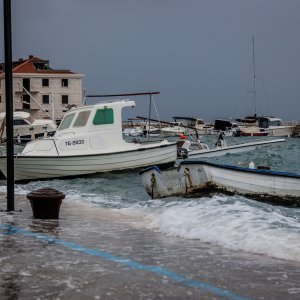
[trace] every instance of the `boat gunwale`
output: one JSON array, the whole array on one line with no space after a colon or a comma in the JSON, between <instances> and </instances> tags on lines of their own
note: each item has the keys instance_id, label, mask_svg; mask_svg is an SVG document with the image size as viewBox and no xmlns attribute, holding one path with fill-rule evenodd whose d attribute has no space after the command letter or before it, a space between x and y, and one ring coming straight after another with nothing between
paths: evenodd
<instances>
[{"instance_id":1,"label":"boat gunwale","mask_svg":"<svg viewBox=\"0 0 300 300\"><path fill-rule=\"evenodd\" d=\"M126 153L142 151L151 150L161 148L166 148L172 146L177 145L177 142L169 142L169 144L164 144L145 148L141 148L130 150L121 151L113 152L101 153L76 155L51 155L53 156L45 155L22 155L18 154L14 155L14 158L18 160L18 159L27 158L39 158L43 159L48 158L54 159L52 158L66 158L85 157L99 156L110 155L121 154ZM7 158L7 155L0 155L0 159L3 158Z\"/></svg>"},{"instance_id":2,"label":"boat gunwale","mask_svg":"<svg viewBox=\"0 0 300 300\"><path fill-rule=\"evenodd\" d=\"M231 165L214 163L205 161L193 160L185 160L181 162L180 161L180 166L182 165L186 165L201 164L218 168L225 169L235 170L235 171L252 173L256 174L273 176L271 175L293 178L300 178L300 174L282 171L269 170L259 169L255 169L247 168L236 166Z\"/></svg>"}]
</instances>

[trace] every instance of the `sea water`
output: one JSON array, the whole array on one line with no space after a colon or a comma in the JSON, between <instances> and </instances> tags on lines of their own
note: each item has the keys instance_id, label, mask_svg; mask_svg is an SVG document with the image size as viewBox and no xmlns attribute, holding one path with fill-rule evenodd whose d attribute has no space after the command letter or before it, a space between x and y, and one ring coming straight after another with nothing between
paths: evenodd
<instances>
[{"instance_id":1,"label":"sea water","mask_svg":"<svg viewBox=\"0 0 300 300\"><path fill-rule=\"evenodd\" d=\"M187 198L173 197L161 199L150 199L145 190L137 170L105 173L81 178L67 179L58 179L43 181L35 181L24 184L15 184L16 193L25 195L31 191L44 187L52 187L66 193L66 201L81 203L85 205L101 207L102 209L118 211L121 215L134 217L144 220L138 225L168 235L177 236L183 239L192 239L201 242L209 243L233 250L241 251L247 253L254 253L281 259L300 262L300 208L279 206L269 204L253 200L237 195L230 196L219 194L211 197L193 198ZM262 148L254 151L208 159L206 160L211 161L247 167L251 161L257 166L261 165L268 166L274 170L286 171L300 173L300 139L292 138L287 138L286 142ZM227 138L227 144L233 144L249 140L249 138ZM201 140L213 147L214 137L206 137ZM6 192L6 181L1 181L0 192Z\"/></svg>"}]
</instances>

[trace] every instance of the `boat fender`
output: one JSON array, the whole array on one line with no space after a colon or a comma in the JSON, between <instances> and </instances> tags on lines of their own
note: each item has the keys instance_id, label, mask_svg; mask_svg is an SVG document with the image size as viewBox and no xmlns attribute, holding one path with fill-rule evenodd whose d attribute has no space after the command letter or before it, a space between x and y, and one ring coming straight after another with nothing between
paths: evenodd
<instances>
[{"instance_id":1,"label":"boat fender","mask_svg":"<svg viewBox=\"0 0 300 300\"><path fill-rule=\"evenodd\" d=\"M186 197L188 193L188 187L192 187L192 180L191 180L189 168L185 168L184 171L183 175L185 176L185 183Z\"/></svg>"},{"instance_id":2,"label":"boat fender","mask_svg":"<svg viewBox=\"0 0 300 300\"><path fill-rule=\"evenodd\" d=\"M249 164L249 168L251 169L255 169L255 165L253 161L252 160Z\"/></svg>"},{"instance_id":3,"label":"boat fender","mask_svg":"<svg viewBox=\"0 0 300 300\"><path fill-rule=\"evenodd\" d=\"M184 159L188 157L188 152L186 148L181 148L181 147L177 149L177 153L178 157L184 158Z\"/></svg>"}]
</instances>

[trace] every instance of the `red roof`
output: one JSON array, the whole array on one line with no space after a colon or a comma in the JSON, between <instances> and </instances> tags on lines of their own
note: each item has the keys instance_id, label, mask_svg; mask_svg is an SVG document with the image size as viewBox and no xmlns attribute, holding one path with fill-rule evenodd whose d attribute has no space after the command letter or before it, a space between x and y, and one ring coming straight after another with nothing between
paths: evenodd
<instances>
[{"instance_id":1,"label":"red roof","mask_svg":"<svg viewBox=\"0 0 300 300\"><path fill-rule=\"evenodd\" d=\"M15 73L28 73L47 74L75 74L75 73L69 70L56 70L49 67L49 61L46 61L39 58L35 56L29 56L29 59L24 60L20 60L16 62L12 62L14 66L12 72Z\"/></svg>"}]
</instances>

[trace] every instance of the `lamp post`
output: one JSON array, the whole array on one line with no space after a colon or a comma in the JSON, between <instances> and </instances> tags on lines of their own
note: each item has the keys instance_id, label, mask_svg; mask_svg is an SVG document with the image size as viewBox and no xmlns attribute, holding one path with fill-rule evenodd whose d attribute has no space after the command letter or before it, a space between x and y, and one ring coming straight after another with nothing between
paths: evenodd
<instances>
[{"instance_id":1,"label":"lamp post","mask_svg":"<svg viewBox=\"0 0 300 300\"><path fill-rule=\"evenodd\" d=\"M13 129L13 99L12 76L12 45L11 22L11 0L3 0L4 26L4 36L5 58L5 84L6 106L6 133L7 155L7 211L14 211L14 152Z\"/></svg>"}]
</instances>

